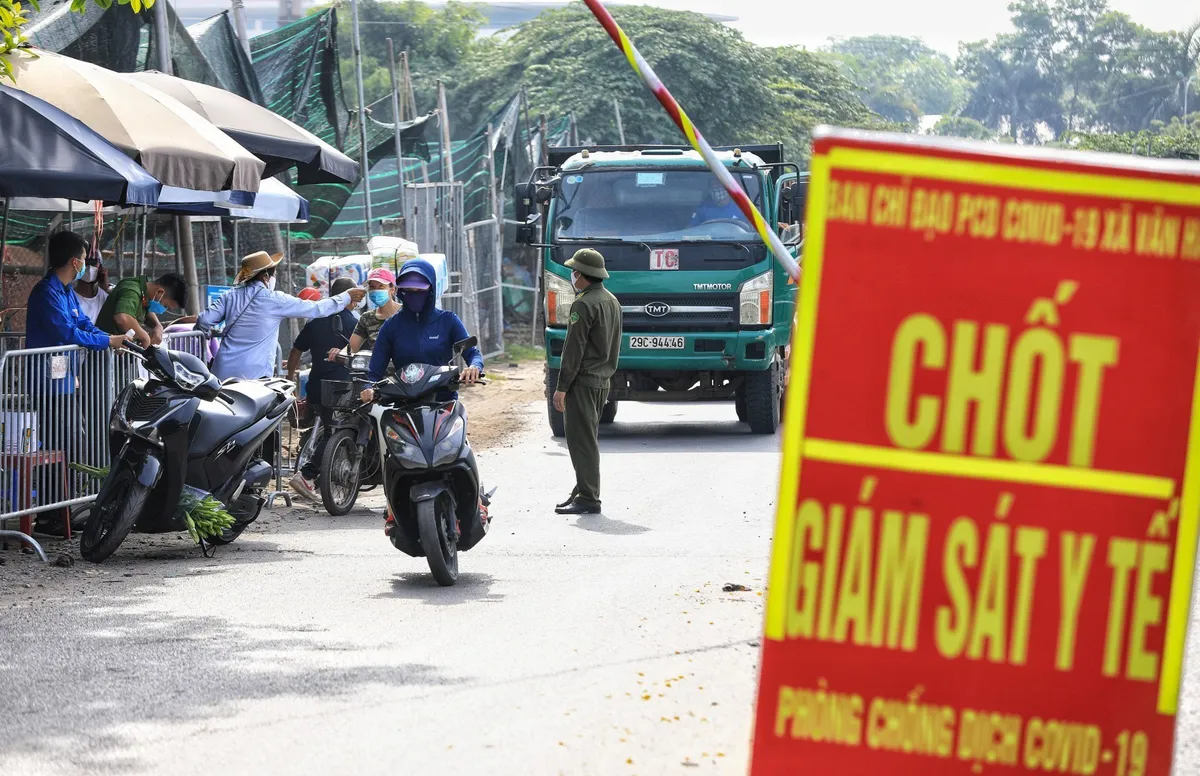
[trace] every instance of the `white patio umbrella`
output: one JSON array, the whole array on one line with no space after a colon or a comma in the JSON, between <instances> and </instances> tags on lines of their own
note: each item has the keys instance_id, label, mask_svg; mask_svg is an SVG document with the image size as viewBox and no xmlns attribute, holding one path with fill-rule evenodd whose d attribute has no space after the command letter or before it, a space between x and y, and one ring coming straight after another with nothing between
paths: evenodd
<instances>
[{"instance_id":1,"label":"white patio umbrella","mask_svg":"<svg viewBox=\"0 0 1200 776\"><path fill-rule=\"evenodd\" d=\"M266 165L202 116L163 92L99 66L37 49L16 49L10 55L17 88L40 98L84 123L137 162L164 185L204 191L235 190L256 193Z\"/></svg>"},{"instance_id":2,"label":"white patio umbrella","mask_svg":"<svg viewBox=\"0 0 1200 776\"><path fill-rule=\"evenodd\" d=\"M355 183L360 173L359 164L295 123L234 93L212 86L153 71L124 74L124 78L136 80L168 94L209 120L241 145L266 163L268 175L274 175L291 168L297 169L299 184L322 183Z\"/></svg>"}]
</instances>

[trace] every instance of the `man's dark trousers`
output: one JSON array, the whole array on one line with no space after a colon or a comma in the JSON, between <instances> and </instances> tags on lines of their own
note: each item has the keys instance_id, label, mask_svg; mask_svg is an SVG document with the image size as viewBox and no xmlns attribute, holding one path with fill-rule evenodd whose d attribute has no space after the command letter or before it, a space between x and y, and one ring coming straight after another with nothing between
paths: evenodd
<instances>
[{"instance_id":1,"label":"man's dark trousers","mask_svg":"<svg viewBox=\"0 0 1200 776\"><path fill-rule=\"evenodd\" d=\"M332 408L327 408L319 404L312 403L310 398L310 409L320 420L319 428L313 433L319 434L314 447L312 455L304 464L301 469L302 476L310 482L315 482L320 474L322 461L326 445L331 434L330 429L333 419L333 413Z\"/></svg>"},{"instance_id":2,"label":"man's dark trousers","mask_svg":"<svg viewBox=\"0 0 1200 776\"><path fill-rule=\"evenodd\" d=\"M567 443L571 460L576 476L575 502L591 505L600 505L600 452L598 438L600 416L607 400L610 389L590 387L577 381L566 393L564 419Z\"/></svg>"}]
</instances>

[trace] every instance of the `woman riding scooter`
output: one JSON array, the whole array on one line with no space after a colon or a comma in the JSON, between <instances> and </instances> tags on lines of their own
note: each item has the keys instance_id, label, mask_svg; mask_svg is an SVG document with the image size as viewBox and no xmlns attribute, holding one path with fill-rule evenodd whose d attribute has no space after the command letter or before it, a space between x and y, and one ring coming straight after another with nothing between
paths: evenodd
<instances>
[{"instance_id":1,"label":"woman riding scooter","mask_svg":"<svg viewBox=\"0 0 1200 776\"><path fill-rule=\"evenodd\" d=\"M368 377L373 382L382 381L390 365L400 368L410 363L445 364L453 358L453 344L470 336L456 313L436 308L432 293L436 283L435 271L430 263L421 259L411 259L402 266L396 285L402 305L401 310L387 319L379 331L371 359ZM463 371L461 381L469 385L477 382L484 365L481 353L476 346L464 351L463 356L469 366ZM364 402L372 401L375 393L369 388L361 396Z\"/></svg>"},{"instance_id":2,"label":"woman riding scooter","mask_svg":"<svg viewBox=\"0 0 1200 776\"><path fill-rule=\"evenodd\" d=\"M434 364L447 364L454 358L454 343L467 339L469 335L462 321L455 313L436 308L432 289L436 286L435 270L429 262L419 259L411 259L402 266L396 285L402 304L401 310L389 317L379 331L370 363L368 379L374 383L383 380L390 364L398 370L411 363ZM462 371L461 382L469 385L478 381L484 365L478 346L463 351L463 357L469 366ZM364 403L374 401L374 391L368 388L360 395ZM448 401L457 396L449 392L444 396L438 396L439 400Z\"/></svg>"}]
</instances>

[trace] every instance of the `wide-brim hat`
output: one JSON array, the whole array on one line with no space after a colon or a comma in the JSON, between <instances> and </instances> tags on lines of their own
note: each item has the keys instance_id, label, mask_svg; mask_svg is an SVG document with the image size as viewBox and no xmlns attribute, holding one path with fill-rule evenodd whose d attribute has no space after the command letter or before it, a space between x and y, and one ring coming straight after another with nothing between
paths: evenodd
<instances>
[{"instance_id":1,"label":"wide-brim hat","mask_svg":"<svg viewBox=\"0 0 1200 776\"><path fill-rule=\"evenodd\" d=\"M278 266L283 258L283 254L279 253L272 255L264 251L258 251L247 256L242 259L239 271L236 277L236 283L240 284L245 282L264 271Z\"/></svg>"},{"instance_id":2,"label":"wide-brim hat","mask_svg":"<svg viewBox=\"0 0 1200 776\"><path fill-rule=\"evenodd\" d=\"M605 259L598 251L588 248L578 250L570 259L565 262L565 266L575 270L586 277L602 280L609 278L609 274L605 268Z\"/></svg>"}]
</instances>

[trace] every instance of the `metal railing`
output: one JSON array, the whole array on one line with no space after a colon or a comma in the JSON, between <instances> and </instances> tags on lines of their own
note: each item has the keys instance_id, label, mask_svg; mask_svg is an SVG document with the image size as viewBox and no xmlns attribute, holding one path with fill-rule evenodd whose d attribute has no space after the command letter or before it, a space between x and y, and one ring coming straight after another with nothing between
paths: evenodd
<instances>
[{"instance_id":1,"label":"metal railing","mask_svg":"<svg viewBox=\"0 0 1200 776\"><path fill-rule=\"evenodd\" d=\"M101 469L108 467L110 459L108 432L110 410L121 388L145 374L141 361L128 352L93 351L77 346L9 350L0 354L0 538L18 538L45 555L31 536L32 515L54 511L60 513L66 535L70 536L70 509L94 501L102 481L75 468L79 466ZM167 334L168 347L192 353L207 361L207 342L200 331ZM6 521L21 519L21 532L3 531Z\"/></svg>"}]
</instances>

